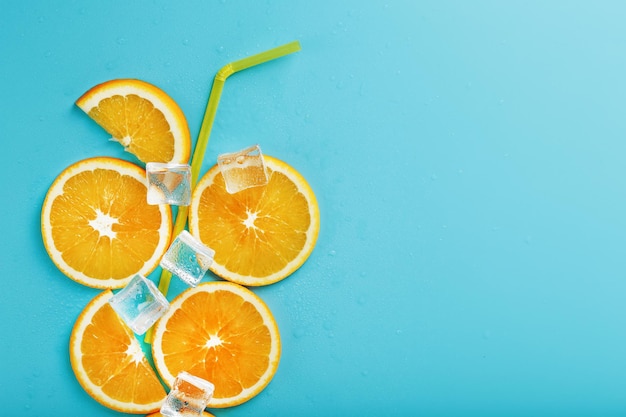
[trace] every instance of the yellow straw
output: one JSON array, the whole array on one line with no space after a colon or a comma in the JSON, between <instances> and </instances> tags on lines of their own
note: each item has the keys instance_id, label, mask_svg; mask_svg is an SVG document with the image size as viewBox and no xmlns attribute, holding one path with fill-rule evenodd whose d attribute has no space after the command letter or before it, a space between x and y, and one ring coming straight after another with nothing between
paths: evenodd
<instances>
[{"instance_id":1,"label":"yellow straw","mask_svg":"<svg viewBox=\"0 0 626 417\"><path fill-rule=\"evenodd\" d=\"M198 179L215 116L225 81L230 75L243 70L287 55L298 51L302 48L297 40L260 53L227 64L217 72L212 87L191 162L191 189L195 187ZM186 228L189 206L179 206L172 236L173 239ZM163 294L167 296L172 274L164 268L160 277L158 288ZM153 338L152 329L149 329L144 339L145 343L151 343Z\"/></svg>"}]
</instances>

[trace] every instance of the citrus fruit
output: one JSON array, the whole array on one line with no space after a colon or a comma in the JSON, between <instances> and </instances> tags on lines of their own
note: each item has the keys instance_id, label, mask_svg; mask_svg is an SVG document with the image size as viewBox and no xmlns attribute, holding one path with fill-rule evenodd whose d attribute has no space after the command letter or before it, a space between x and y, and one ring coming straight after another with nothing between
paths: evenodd
<instances>
[{"instance_id":1,"label":"citrus fruit","mask_svg":"<svg viewBox=\"0 0 626 417\"><path fill-rule=\"evenodd\" d=\"M188 163L191 149L191 140L187 121L182 111L175 101L159 88L149 83L134 79L115 79L94 86L80 97L75 103L111 135L112 139L123 145L125 150L133 154L142 162Z\"/></svg>"},{"instance_id":2,"label":"citrus fruit","mask_svg":"<svg viewBox=\"0 0 626 417\"><path fill-rule=\"evenodd\" d=\"M154 370L150 365L133 333L119 317L108 302L113 294L110 290L105 290L88 303L74 324L70 339L70 362L77 379L88 394L103 405L115 410L128 413L149 413L159 410L166 396L166 392Z\"/></svg>"},{"instance_id":3,"label":"citrus fruit","mask_svg":"<svg viewBox=\"0 0 626 417\"><path fill-rule=\"evenodd\" d=\"M183 292L172 301L169 310L155 325L152 349L154 362L165 383L171 386L179 372L184 371L213 383L216 389L207 407L223 408L238 405L257 395L270 381L276 372L280 358L281 344L277 325L271 312L262 300L247 288L225 281L204 283Z\"/></svg>"},{"instance_id":4,"label":"citrus fruit","mask_svg":"<svg viewBox=\"0 0 626 417\"><path fill-rule=\"evenodd\" d=\"M41 217L41 226L44 245L51 259L62 272L79 283L96 288L120 288L126 285L135 274L148 275L158 264L169 244L172 226L172 214L168 205L147 205L147 189L144 170L131 162L109 157L97 157L83 160L68 167L55 179L44 200Z\"/></svg>"},{"instance_id":5,"label":"citrus fruit","mask_svg":"<svg viewBox=\"0 0 626 417\"><path fill-rule=\"evenodd\" d=\"M200 180L194 190L189 211L189 230L193 235L215 251L214 261L210 268L217 275L227 280L248 286L268 285L285 278L301 266L309 256L317 240L320 222L319 211L315 195L306 181L294 168L275 158L265 155L264 159L269 173L269 182L266 186L254 187L232 194L226 191L224 180L217 165L212 167Z\"/></svg>"}]
</instances>

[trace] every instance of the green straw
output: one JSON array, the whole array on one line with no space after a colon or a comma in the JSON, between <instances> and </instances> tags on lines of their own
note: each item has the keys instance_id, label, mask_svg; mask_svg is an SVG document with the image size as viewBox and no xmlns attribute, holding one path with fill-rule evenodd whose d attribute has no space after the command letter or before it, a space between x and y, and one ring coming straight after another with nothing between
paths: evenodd
<instances>
[{"instance_id":1,"label":"green straw","mask_svg":"<svg viewBox=\"0 0 626 417\"><path fill-rule=\"evenodd\" d=\"M215 77L210 94L191 162L191 189L195 187L199 175L221 95L226 80L230 75L246 69L284 56L298 51L302 48L297 40L260 53L227 64L218 71ZM179 206L172 236L173 239L186 228L189 206ZM163 294L167 296L172 274L163 268L158 287ZM148 330L144 339L146 343L152 343L152 329Z\"/></svg>"}]
</instances>

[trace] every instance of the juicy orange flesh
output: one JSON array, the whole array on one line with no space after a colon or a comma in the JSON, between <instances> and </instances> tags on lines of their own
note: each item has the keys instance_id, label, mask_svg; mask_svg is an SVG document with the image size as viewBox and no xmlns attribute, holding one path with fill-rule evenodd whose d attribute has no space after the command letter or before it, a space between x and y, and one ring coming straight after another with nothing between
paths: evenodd
<instances>
[{"instance_id":1,"label":"juicy orange flesh","mask_svg":"<svg viewBox=\"0 0 626 417\"><path fill-rule=\"evenodd\" d=\"M247 276L266 276L281 270L300 253L306 242L306 234L311 222L309 206L303 194L299 192L293 182L280 172L270 170L270 178L266 187L253 187L234 194L226 193L222 174L215 175L213 183L204 190L200 198L198 216L200 222L199 239L216 251L214 261L229 270Z\"/></svg>"},{"instance_id":2,"label":"juicy orange flesh","mask_svg":"<svg viewBox=\"0 0 626 417\"><path fill-rule=\"evenodd\" d=\"M138 271L154 252L159 242L159 228L162 220L158 206L148 205L146 201L146 187L135 178L121 174L112 170L96 169L92 171L84 171L68 179L63 188L63 194L57 197L53 203L50 218L55 246L62 254L64 261L75 269L90 277L122 279ZM109 222L111 232L103 234L91 225L99 221Z\"/></svg>"},{"instance_id":3,"label":"juicy orange flesh","mask_svg":"<svg viewBox=\"0 0 626 417\"><path fill-rule=\"evenodd\" d=\"M100 101L98 105L89 111L89 116L93 119L117 140L121 142L127 150L137 156L142 162L170 162L174 154L174 138L167 120L161 111L155 108L151 102L134 94L124 95L114 95ZM127 142L127 138L132 139Z\"/></svg>"},{"instance_id":4,"label":"juicy orange flesh","mask_svg":"<svg viewBox=\"0 0 626 417\"><path fill-rule=\"evenodd\" d=\"M139 362L128 354L129 348L133 343L138 343L134 338L132 331L123 325L111 306L107 302L93 316L92 321L85 329L81 343L81 350L83 354L80 360L90 380L96 385L101 387L106 395L119 401L137 404L149 404L163 399L167 395L156 374L144 356Z\"/></svg>"},{"instance_id":5,"label":"juicy orange flesh","mask_svg":"<svg viewBox=\"0 0 626 417\"><path fill-rule=\"evenodd\" d=\"M229 398L238 395L242 390L255 384L269 367L269 356L271 348L271 336L269 331L257 309L239 296L228 291L200 292L185 300L169 319L162 340L162 350L164 354L164 360L170 373L175 376L181 371L186 371L194 375L212 382L215 387L214 398Z\"/></svg>"}]
</instances>

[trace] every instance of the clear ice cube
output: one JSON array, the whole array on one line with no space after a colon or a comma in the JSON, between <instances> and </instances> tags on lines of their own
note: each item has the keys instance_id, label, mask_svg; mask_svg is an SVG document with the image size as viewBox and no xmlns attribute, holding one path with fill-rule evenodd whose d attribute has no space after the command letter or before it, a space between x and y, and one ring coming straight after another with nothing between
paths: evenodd
<instances>
[{"instance_id":1,"label":"clear ice cube","mask_svg":"<svg viewBox=\"0 0 626 417\"><path fill-rule=\"evenodd\" d=\"M248 188L266 185L268 182L268 173L260 147L257 145L232 153L222 154L218 156L218 165L225 181L226 190L232 194Z\"/></svg>"},{"instance_id":2,"label":"clear ice cube","mask_svg":"<svg viewBox=\"0 0 626 417\"><path fill-rule=\"evenodd\" d=\"M145 333L169 308L169 304L166 298L151 281L137 273L125 287L114 295L109 301L112 307L123 320L136 334L141 335Z\"/></svg>"},{"instance_id":3,"label":"clear ice cube","mask_svg":"<svg viewBox=\"0 0 626 417\"><path fill-rule=\"evenodd\" d=\"M183 371L179 373L175 381L160 410L162 415L170 417L192 417L200 416L212 397L214 390L214 385L210 382Z\"/></svg>"},{"instance_id":4,"label":"clear ice cube","mask_svg":"<svg viewBox=\"0 0 626 417\"><path fill-rule=\"evenodd\" d=\"M181 206L189 206L191 198L191 169L189 165L185 164L176 164L149 162L146 165L146 172L148 184L148 189L147 198L148 204L154 205L161 204L167 204Z\"/></svg>"},{"instance_id":5,"label":"clear ice cube","mask_svg":"<svg viewBox=\"0 0 626 417\"><path fill-rule=\"evenodd\" d=\"M183 230L172 243L160 262L161 267L169 271L175 275L190 286L195 287L201 280L212 263L215 251L209 248L196 239L187 231Z\"/></svg>"}]
</instances>

